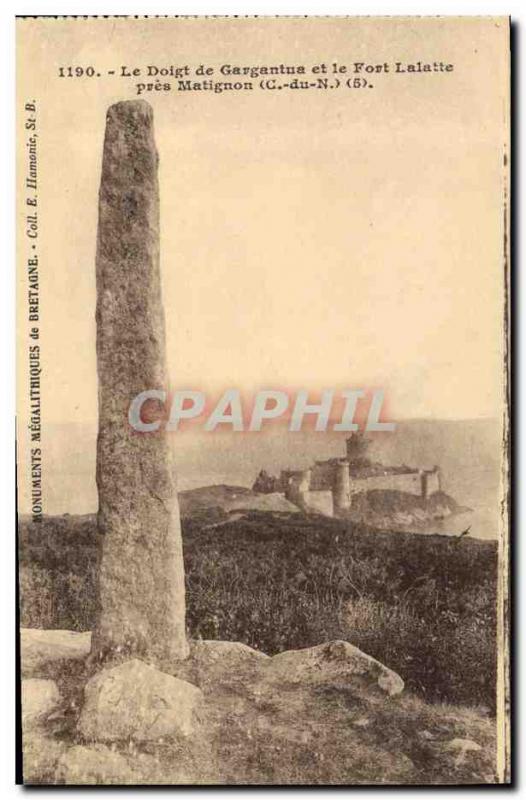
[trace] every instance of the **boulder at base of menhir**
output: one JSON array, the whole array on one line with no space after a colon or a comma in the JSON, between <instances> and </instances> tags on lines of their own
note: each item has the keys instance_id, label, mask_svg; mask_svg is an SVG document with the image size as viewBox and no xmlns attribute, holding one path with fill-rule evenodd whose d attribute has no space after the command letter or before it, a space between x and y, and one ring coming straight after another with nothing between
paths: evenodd
<instances>
[{"instance_id":1,"label":"boulder at base of menhir","mask_svg":"<svg viewBox=\"0 0 526 800\"><path fill-rule=\"evenodd\" d=\"M346 689L359 696L371 699L397 695L403 691L404 683L399 675L375 659L349 643L340 639L309 648L283 652L271 658L263 669L263 682L269 685L281 684L284 688L298 686Z\"/></svg>"},{"instance_id":2,"label":"boulder at base of menhir","mask_svg":"<svg viewBox=\"0 0 526 800\"><path fill-rule=\"evenodd\" d=\"M82 633L66 630L54 630L26 629L22 628L20 632L22 677L40 677L48 669L58 662L69 660L82 660L88 656L90 649L91 633Z\"/></svg>"},{"instance_id":3,"label":"boulder at base of menhir","mask_svg":"<svg viewBox=\"0 0 526 800\"><path fill-rule=\"evenodd\" d=\"M94 745L93 749L83 746L74 746L64 753L60 758L57 765L55 776L56 783L60 784L87 785L112 785L134 784L138 782L137 774L130 767L126 758L103 745Z\"/></svg>"},{"instance_id":4,"label":"boulder at base of menhir","mask_svg":"<svg viewBox=\"0 0 526 800\"><path fill-rule=\"evenodd\" d=\"M86 685L84 692L84 704L78 724L79 733L87 741L116 741L128 739L139 741L150 741L180 735L189 736L195 728L203 696L201 690L189 683L164 673L138 659L134 659L114 667L103 670L92 677Z\"/></svg>"},{"instance_id":5,"label":"boulder at base of menhir","mask_svg":"<svg viewBox=\"0 0 526 800\"><path fill-rule=\"evenodd\" d=\"M187 679L199 686L205 693L229 686L242 687L245 683L249 683L258 673L262 666L270 660L269 656L242 643L216 640L201 640L190 642L190 657L182 665L188 669L188 676L180 673L180 677Z\"/></svg>"}]
</instances>

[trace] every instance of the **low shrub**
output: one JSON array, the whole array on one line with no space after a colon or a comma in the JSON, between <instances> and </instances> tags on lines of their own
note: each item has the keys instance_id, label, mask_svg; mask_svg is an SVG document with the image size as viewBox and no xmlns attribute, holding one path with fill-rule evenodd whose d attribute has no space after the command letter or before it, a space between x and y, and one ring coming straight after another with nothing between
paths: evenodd
<instances>
[{"instance_id":1,"label":"low shrub","mask_svg":"<svg viewBox=\"0 0 526 800\"><path fill-rule=\"evenodd\" d=\"M495 542L376 531L345 521L313 516L253 512L237 520L210 527L202 516L185 520L183 531L187 597L187 626L193 638L238 640L269 654L314 645L333 638L346 639L397 671L409 688L429 701L495 707L497 547ZM39 525L22 522L20 529L20 575L21 625L31 627L90 630L96 615L96 581L99 545L94 518L49 518Z\"/></svg>"}]
</instances>

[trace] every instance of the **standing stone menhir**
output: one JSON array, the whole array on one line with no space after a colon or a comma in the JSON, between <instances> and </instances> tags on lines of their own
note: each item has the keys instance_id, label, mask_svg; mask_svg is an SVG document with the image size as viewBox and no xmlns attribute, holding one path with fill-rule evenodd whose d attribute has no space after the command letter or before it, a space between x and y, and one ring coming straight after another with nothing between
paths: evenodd
<instances>
[{"instance_id":1,"label":"standing stone menhir","mask_svg":"<svg viewBox=\"0 0 526 800\"><path fill-rule=\"evenodd\" d=\"M111 106L107 114L100 190L97 250L97 355L99 390L99 426L97 450L98 524L104 538L100 574L100 614L92 642L92 656L102 660L113 655L134 655L154 663L186 657L184 575L179 513L170 444L164 432L136 434L127 423L130 401L141 391L167 388L164 315L161 296L159 260L159 217L158 158L154 140L152 107L142 101L125 101Z\"/></svg>"}]
</instances>

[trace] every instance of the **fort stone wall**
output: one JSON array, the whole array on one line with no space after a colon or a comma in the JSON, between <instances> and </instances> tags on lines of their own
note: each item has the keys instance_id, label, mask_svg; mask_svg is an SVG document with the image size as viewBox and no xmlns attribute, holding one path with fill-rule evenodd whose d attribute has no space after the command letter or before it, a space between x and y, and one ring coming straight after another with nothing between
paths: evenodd
<instances>
[{"instance_id":1,"label":"fort stone wall","mask_svg":"<svg viewBox=\"0 0 526 800\"><path fill-rule=\"evenodd\" d=\"M434 493L441 491L441 487L440 470L436 468L433 472L427 471L425 472L426 488L425 486L424 496L428 497Z\"/></svg>"},{"instance_id":2,"label":"fort stone wall","mask_svg":"<svg viewBox=\"0 0 526 800\"><path fill-rule=\"evenodd\" d=\"M315 491L326 490L332 490L335 478L335 470L336 462L332 460L327 460L329 461L317 462L313 465L312 470L310 488Z\"/></svg>"},{"instance_id":3,"label":"fort stone wall","mask_svg":"<svg viewBox=\"0 0 526 800\"><path fill-rule=\"evenodd\" d=\"M396 473L364 477L351 477L350 484L350 495L374 490L395 491L403 492L418 496L422 496L422 477L420 472L414 472L412 473Z\"/></svg>"},{"instance_id":4,"label":"fort stone wall","mask_svg":"<svg viewBox=\"0 0 526 800\"><path fill-rule=\"evenodd\" d=\"M304 505L306 510L316 512L331 517L334 515L334 504L332 491L328 490L321 490L317 491L311 491L305 494L304 499Z\"/></svg>"},{"instance_id":5,"label":"fort stone wall","mask_svg":"<svg viewBox=\"0 0 526 800\"><path fill-rule=\"evenodd\" d=\"M381 465L375 464L362 467L362 475L350 466L348 459L332 458L324 461L316 461L311 468L299 470L282 470L279 478L275 481L278 485L276 490L284 492L287 499L302 508L331 516L335 514L343 514L352 507L352 497L359 493L377 490L401 492L425 499L441 490L440 470L437 466L432 469L419 469L386 467L384 472Z\"/></svg>"},{"instance_id":6,"label":"fort stone wall","mask_svg":"<svg viewBox=\"0 0 526 800\"><path fill-rule=\"evenodd\" d=\"M333 502L335 512L340 513L344 512L350 508L351 502L351 485L349 469L349 464L346 462L342 462L335 465L334 473L333 494Z\"/></svg>"}]
</instances>

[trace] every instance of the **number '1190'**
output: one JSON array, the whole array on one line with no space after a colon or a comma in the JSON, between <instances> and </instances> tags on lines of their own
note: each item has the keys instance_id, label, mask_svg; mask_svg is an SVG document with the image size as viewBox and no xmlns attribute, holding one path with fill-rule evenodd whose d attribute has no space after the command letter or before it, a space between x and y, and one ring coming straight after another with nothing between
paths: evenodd
<instances>
[{"instance_id":1,"label":"number '1190'","mask_svg":"<svg viewBox=\"0 0 526 800\"><path fill-rule=\"evenodd\" d=\"M93 77L97 75L95 68L91 66L85 67L77 66L75 67L69 66L67 67L59 67L58 71L59 77Z\"/></svg>"}]
</instances>

